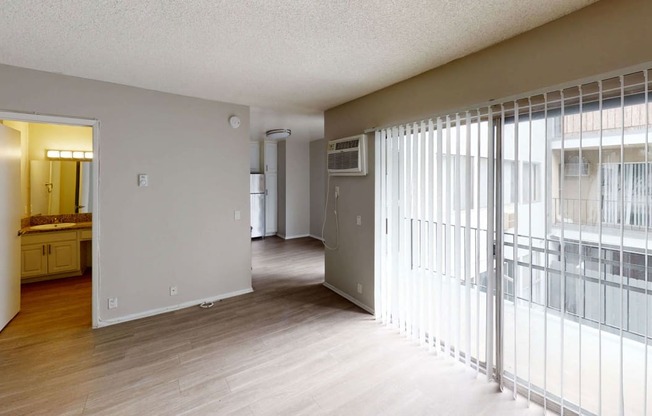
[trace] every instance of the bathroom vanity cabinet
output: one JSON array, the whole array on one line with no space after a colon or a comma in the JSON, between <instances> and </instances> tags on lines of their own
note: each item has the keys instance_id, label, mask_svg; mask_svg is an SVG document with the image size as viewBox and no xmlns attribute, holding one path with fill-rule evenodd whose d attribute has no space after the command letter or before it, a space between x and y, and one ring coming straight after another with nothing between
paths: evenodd
<instances>
[{"instance_id":1,"label":"bathroom vanity cabinet","mask_svg":"<svg viewBox=\"0 0 652 416\"><path fill-rule=\"evenodd\" d=\"M81 249L80 242L85 240L90 230L67 230L53 232L28 234L22 236L21 249L21 278L29 280L42 280L50 278L75 276L82 274Z\"/></svg>"}]
</instances>

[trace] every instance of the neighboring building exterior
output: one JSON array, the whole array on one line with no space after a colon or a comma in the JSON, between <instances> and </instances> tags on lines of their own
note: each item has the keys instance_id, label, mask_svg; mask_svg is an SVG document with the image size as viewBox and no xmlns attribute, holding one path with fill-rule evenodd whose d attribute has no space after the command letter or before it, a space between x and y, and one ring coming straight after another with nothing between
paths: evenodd
<instances>
[{"instance_id":1,"label":"neighboring building exterior","mask_svg":"<svg viewBox=\"0 0 652 416\"><path fill-rule=\"evenodd\" d=\"M559 311L563 297L567 319L582 318L582 323L595 326L601 323L606 331L620 331L623 310L622 325L626 336L640 340L646 333L646 301L648 316L647 335L652 335L652 275L644 273L648 264L652 265L651 251L652 201L652 147L648 124L652 117L652 107L646 105L641 98L622 108L602 108L590 108L580 114L578 107L571 107L564 116L548 117L548 121L532 120L532 137L533 157L531 162L520 148L518 182L514 181L514 143L513 124L505 127L505 230L507 244L505 248L507 286L506 292L510 297L514 295L512 238L517 220L520 249L518 253L520 264L516 285L518 297ZM522 247L529 244L529 203L532 198L532 272L530 280L529 249ZM529 129L529 120L519 122L519 147L528 148L529 141L523 131ZM518 183L519 204L515 214L514 197ZM546 216L545 201L547 194L549 210ZM532 174L532 197L528 188ZM546 260L545 238L546 234L548 243ZM567 282L562 291L561 281Z\"/></svg>"}]
</instances>

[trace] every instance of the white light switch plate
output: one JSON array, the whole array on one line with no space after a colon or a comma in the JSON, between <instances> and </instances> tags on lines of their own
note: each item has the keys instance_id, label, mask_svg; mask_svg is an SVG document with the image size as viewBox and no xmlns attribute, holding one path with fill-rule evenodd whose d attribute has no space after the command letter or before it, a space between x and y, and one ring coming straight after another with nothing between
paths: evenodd
<instances>
[{"instance_id":1,"label":"white light switch plate","mask_svg":"<svg viewBox=\"0 0 652 416\"><path fill-rule=\"evenodd\" d=\"M138 174L138 186L141 187L147 187L148 185L148 175L146 174Z\"/></svg>"},{"instance_id":2,"label":"white light switch plate","mask_svg":"<svg viewBox=\"0 0 652 416\"><path fill-rule=\"evenodd\" d=\"M234 212L234 219L236 220L240 220L241 218L241 211L237 210L235 211Z\"/></svg>"},{"instance_id":3,"label":"white light switch plate","mask_svg":"<svg viewBox=\"0 0 652 416\"><path fill-rule=\"evenodd\" d=\"M359 214L356 218L356 225L361 226L362 222L361 217Z\"/></svg>"}]
</instances>

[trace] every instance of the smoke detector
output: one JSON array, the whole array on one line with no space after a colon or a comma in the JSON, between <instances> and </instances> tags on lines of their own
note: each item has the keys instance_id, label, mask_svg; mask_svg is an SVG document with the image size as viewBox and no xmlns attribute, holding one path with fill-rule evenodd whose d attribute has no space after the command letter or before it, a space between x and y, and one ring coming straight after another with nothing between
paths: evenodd
<instances>
[{"instance_id":1,"label":"smoke detector","mask_svg":"<svg viewBox=\"0 0 652 416\"><path fill-rule=\"evenodd\" d=\"M291 134L291 130L289 129L274 129L266 131L266 138L270 140L280 140L288 138Z\"/></svg>"}]
</instances>

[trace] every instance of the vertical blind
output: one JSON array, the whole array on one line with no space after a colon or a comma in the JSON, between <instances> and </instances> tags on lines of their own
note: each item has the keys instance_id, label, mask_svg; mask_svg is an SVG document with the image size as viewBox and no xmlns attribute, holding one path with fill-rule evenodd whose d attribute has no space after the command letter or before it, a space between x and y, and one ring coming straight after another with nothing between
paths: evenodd
<instances>
[{"instance_id":1,"label":"vertical blind","mask_svg":"<svg viewBox=\"0 0 652 416\"><path fill-rule=\"evenodd\" d=\"M650 70L644 70L533 96L376 131L377 250L376 317L434 351L456 360L519 393L563 414L652 415L651 393L652 279L649 236L652 223L652 147L650 143Z\"/></svg>"},{"instance_id":2,"label":"vertical blind","mask_svg":"<svg viewBox=\"0 0 652 416\"><path fill-rule=\"evenodd\" d=\"M487 291L493 291L493 216L487 214L493 210L492 163L487 163L493 151L492 118L486 113L475 111L377 131L378 150L378 182L382 222L381 227L377 307L379 319L427 345L435 352L455 357L478 372L493 368L493 338L494 302L487 302Z\"/></svg>"}]
</instances>

